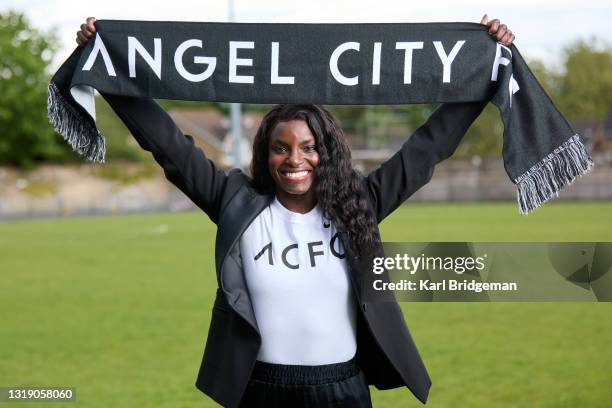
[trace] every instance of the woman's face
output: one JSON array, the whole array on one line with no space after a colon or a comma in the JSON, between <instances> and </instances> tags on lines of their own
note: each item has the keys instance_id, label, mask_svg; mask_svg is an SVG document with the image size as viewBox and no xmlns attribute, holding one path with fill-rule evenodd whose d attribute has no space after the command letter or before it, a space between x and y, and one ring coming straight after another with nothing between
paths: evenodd
<instances>
[{"instance_id":1,"label":"woman's face","mask_svg":"<svg viewBox=\"0 0 612 408\"><path fill-rule=\"evenodd\" d=\"M287 193L294 195L301 195L309 192L313 184L313 171L320 161L315 139L305 121L297 119L278 123L271 132L268 149L268 169L278 188Z\"/></svg>"}]
</instances>

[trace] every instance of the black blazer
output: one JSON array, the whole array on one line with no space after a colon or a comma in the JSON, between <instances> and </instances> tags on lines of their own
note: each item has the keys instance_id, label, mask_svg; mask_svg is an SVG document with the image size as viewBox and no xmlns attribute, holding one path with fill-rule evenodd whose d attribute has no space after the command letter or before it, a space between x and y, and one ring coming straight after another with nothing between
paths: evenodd
<instances>
[{"instance_id":1,"label":"black blazer","mask_svg":"<svg viewBox=\"0 0 612 408\"><path fill-rule=\"evenodd\" d=\"M196 384L199 389L223 406L237 407L248 383L261 343L261 339L242 268L242 261L238 243L242 234L259 213L268 205L272 197L259 194L251 185L251 179L239 169L233 169L227 174L217 167L194 142L190 135L183 135L170 117L154 100L116 96L102 94L126 125L141 147L151 152L164 171L166 178L181 190L218 225L215 252L217 283L217 289L208 336ZM469 127L485 106L486 102L445 104L435 111L424 125L417 129L397 153L362 180L368 193L369 205L379 223L417 190L431 179L435 165L450 156ZM362 369L369 384L385 389L407 386L420 401L426 402L431 381L408 330L397 302L367 302L362 299L360 285L355 277L362 254L347 252L353 293L359 306L357 329L357 363ZM383 256L379 245L374 251Z\"/></svg>"}]
</instances>

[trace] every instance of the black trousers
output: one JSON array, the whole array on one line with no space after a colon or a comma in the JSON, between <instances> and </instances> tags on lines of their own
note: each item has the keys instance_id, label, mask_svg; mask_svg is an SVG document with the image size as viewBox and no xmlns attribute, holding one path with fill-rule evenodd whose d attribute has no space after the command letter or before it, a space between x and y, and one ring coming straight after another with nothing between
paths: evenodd
<instances>
[{"instance_id":1,"label":"black trousers","mask_svg":"<svg viewBox=\"0 0 612 408\"><path fill-rule=\"evenodd\" d=\"M354 358L348 361L339 363L313 366L275 364L257 361L244 395L241 401L240 408L264 407L269 408L284 407L349 408L372 408L369 389L364 375L355 362Z\"/></svg>"}]
</instances>

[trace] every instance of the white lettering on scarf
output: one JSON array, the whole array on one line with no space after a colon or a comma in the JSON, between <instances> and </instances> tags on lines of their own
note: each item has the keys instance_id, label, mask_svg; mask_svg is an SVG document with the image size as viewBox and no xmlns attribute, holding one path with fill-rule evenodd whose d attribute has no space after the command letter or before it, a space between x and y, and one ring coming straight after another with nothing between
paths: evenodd
<instances>
[{"instance_id":1,"label":"white lettering on scarf","mask_svg":"<svg viewBox=\"0 0 612 408\"><path fill-rule=\"evenodd\" d=\"M443 65L443 83L450 83L451 73L451 65L458 53L461 48L465 42L464 39L456 42L451 51L447 56L441 41L433 41L434 46Z\"/></svg>"},{"instance_id":2,"label":"white lettering on scarf","mask_svg":"<svg viewBox=\"0 0 612 408\"><path fill-rule=\"evenodd\" d=\"M360 51L360 42L345 42L336 47L330 56L329 67L331 73L334 79L342 85L353 86L358 85L360 76L346 77L340 70L338 66L338 62L343 53L349 50ZM459 51L465 42L464 40L459 40L455 44L447 56L441 41L434 41L433 44L442 63L443 67L443 83L450 83L451 77L451 66ZM412 84L412 69L413 51L419 49L423 49L423 42L396 42L396 50L405 50L404 59L404 84ZM382 43L374 43L373 58L372 85L380 85L380 67L381 49Z\"/></svg>"},{"instance_id":3,"label":"white lettering on scarf","mask_svg":"<svg viewBox=\"0 0 612 408\"><path fill-rule=\"evenodd\" d=\"M253 66L253 59L249 58L238 58L237 53L238 49L254 49L256 44L252 41L229 41L229 83L239 83L254 84L254 77L251 75L237 75L237 66Z\"/></svg>"},{"instance_id":4,"label":"white lettering on scarf","mask_svg":"<svg viewBox=\"0 0 612 408\"><path fill-rule=\"evenodd\" d=\"M180 75L187 80L193 82L201 82L209 78L215 71L217 61L216 57L194 56L194 64L207 64L207 68L202 72L198 74L194 74L187 71L183 64L183 54L190 48L195 47L202 48L202 41L198 39L190 39L180 44L175 53L174 60L175 68Z\"/></svg>"},{"instance_id":5,"label":"white lettering on scarf","mask_svg":"<svg viewBox=\"0 0 612 408\"><path fill-rule=\"evenodd\" d=\"M512 56L512 52L510 48L503 45L499 43L497 43L495 56L492 69L491 81L497 81L498 76L499 66L502 65L506 66L510 64ZM511 74L508 86L509 96L509 106L512 107L512 96L520 90L519 84L514 78L513 74ZM510 59L503 56L502 52L502 48L507 51L510 55Z\"/></svg>"},{"instance_id":6,"label":"white lettering on scarf","mask_svg":"<svg viewBox=\"0 0 612 408\"><path fill-rule=\"evenodd\" d=\"M423 42L396 42L396 49L401 49L405 50L404 63L404 84L411 84L412 80L412 61L413 51L416 49L423 49Z\"/></svg>"},{"instance_id":7,"label":"white lettering on scarf","mask_svg":"<svg viewBox=\"0 0 612 408\"><path fill-rule=\"evenodd\" d=\"M107 72L109 76L116 76L115 70L113 65L109 54L99 33L98 35L97 33L92 50L82 69L84 71L89 71L92 67L97 57L101 52L103 59Z\"/></svg>"},{"instance_id":8,"label":"white lettering on scarf","mask_svg":"<svg viewBox=\"0 0 612 408\"><path fill-rule=\"evenodd\" d=\"M161 52L162 44L160 38L154 38L154 56L152 57L141 43L134 37L128 35L128 60L129 74L130 78L136 78L136 69L135 65L137 51L145 61L153 70L159 79L161 79L161 70L162 56Z\"/></svg>"}]
</instances>

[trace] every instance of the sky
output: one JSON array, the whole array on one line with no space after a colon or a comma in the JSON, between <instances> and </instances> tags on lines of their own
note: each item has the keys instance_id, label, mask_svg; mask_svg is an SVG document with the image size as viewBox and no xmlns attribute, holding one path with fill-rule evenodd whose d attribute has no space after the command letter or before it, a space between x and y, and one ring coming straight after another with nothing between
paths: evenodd
<instances>
[{"instance_id":1,"label":"sky","mask_svg":"<svg viewBox=\"0 0 612 408\"><path fill-rule=\"evenodd\" d=\"M383 0L371 1L349 0L309 0L302 2L283 0L150 0L146 1L118 0L77 1L73 0L0 0L0 13L10 10L21 11L28 16L31 24L44 31L55 30L60 41L60 48L53 62L54 68L58 68L76 46L76 31L89 15L101 19L119 19L173 21L207 21L224 22L229 21L229 5L233 2L234 22L302 23L423 22L460 21L479 22L483 14L487 13L490 18L498 18L516 34L515 44L526 58L538 58L545 61L550 67L557 68L561 65L562 48L577 38L589 39L594 35L612 45L612 31L609 26L612 21L612 0L572 0L566 1L518 0L495 3L481 0L433 0L417 2L402 0Z\"/></svg>"}]
</instances>

